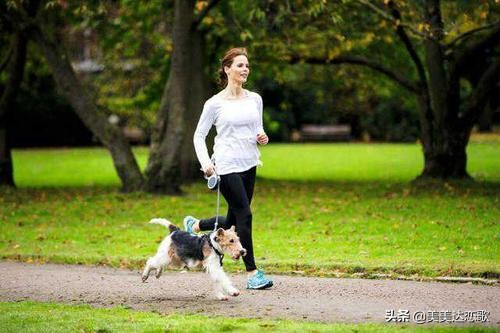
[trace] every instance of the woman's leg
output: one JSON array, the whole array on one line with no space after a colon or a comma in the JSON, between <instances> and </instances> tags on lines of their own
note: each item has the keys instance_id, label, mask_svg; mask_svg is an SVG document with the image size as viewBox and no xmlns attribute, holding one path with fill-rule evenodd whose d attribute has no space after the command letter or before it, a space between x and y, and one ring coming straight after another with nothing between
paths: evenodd
<instances>
[{"instance_id":1,"label":"woman's leg","mask_svg":"<svg viewBox=\"0 0 500 333\"><path fill-rule=\"evenodd\" d=\"M246 175L250 170L243 173L239 173L224 175L221 176L221 185L220 189L229 206L228 217L226 220L226 225L235 225L237 233L243 246L247 251L247 255L243 259L247 271L254 271L256 268L253 252L252 231L252 215L250 207L250 202L245 184L251 179L251 174L249 178L245 179Z\"/></svg>"},{"instance_id":2,"label":"woman's leg","mask_svg":"<svg viewBox=\"0 0 500 333\"><path fill-rule=\"evenodd\" d=\"M214 229L215 225L216 217L212 217L207 219L202 219L198 222L198 226L200 231L209 231ZM225 216L219 216L218 219L218 228L228 229L232 226L227 224L227 220Z\"/></svg>"},{"instance_id":3,"label":"woman's leg","mask_svg":"<svg viewBox=\"0 0 500 333\"><path fill-rule=\"evenodd\" d=\"M256 172L256 166L247 171L237 174L241 176L249 204L250 205L252 200L255 182ZM236 218L234 215L230 207L226 216L219 216L218 221L218 226L224 229L229 229L231 226L236 225ZM197 228L201 231L209 231L214 229L216 217L212 217L207 219L201 219L198 223Z\"/></svg>"},{"instance_id":4,"label":"woman's leg","mask_svg":"<svg viewBox=\"0 0 500 333\"><path fill-rule=\"evenodd\" d=\"M256 167L254 167L242 173L242 177L244 184L248 200L251 205L255 185L256 171Z\"/></svg>"}]
</instances>

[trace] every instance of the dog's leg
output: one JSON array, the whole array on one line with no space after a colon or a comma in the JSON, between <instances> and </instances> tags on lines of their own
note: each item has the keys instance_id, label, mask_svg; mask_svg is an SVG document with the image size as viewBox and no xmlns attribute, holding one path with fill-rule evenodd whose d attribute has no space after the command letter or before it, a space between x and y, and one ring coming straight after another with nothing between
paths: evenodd
<instances>
[{"instance_id":1,"label":"dog's leg","mask_svg":"<svg viewBox=\"0 0 500 333\"><path fill-rule=\"evenodd\" d=\"M155 277L158 278L161 276L164 267L169 264L170 261L168 257L162 254L158 254L153 257L150 257L147 262L142 275L142 281L145 282L148 278L150 274L150 271L154 269L156 270Z\"/></svg>"},{"instance_id":2,"label":"dog's leg","mask_svg":"<svg viewBox=\"0 0 500 333\"><path fill-rule=\"evenodd\" d=\"M215 294L217 299L220 300L227 300L229 299L227 295L225 294L223 289L221 285L220 284L216 282L215 285Z\"/></svg>"},{"instance_id":3,"label":"dog's leg","mask_svg":"<svg viewBox=\"0 0 500 333\"><path fill-rule=\"evenodd\" d=\"M157 270L155 275L158 279L161 275L164 267L170 263L171 259L169 256L169 251L171 244L171 237L166 237L162 242L159 247L155 256L148 259L142 275L142 281L145 282L148 278L151 270L153 269Z\"/></svg>"},{"instance_id":4,"label":"dog's leg","mask_svg":"<svg viewBox=\"0 0 500 333\"><path fill-rule=\"evenodd\" d=\"M156 271L155 277L158 279L159 279L163 271L163 266L160 266Z\"/></svg>"},{"instance_id":5,"label":"dog's leg","mask_svg":"<svg viewBox=\"0 0 500 333\"><path fill-rule=\"evenodd\" d=\"M220 264L219 258L216 256L210 256L206 259L206 263L205 267L208 274L209 274L215 285L215 289L216 297L220 300L227 300L228 298L226 294L233 296L238 296L241 292L233 286L230 280L223 270Z\"/></svg>"},{"instance_id":6,"label":"dog's leg","mask_svg":"<svg viewBox=\"0 0 500 333\"><path fill-rule=\"evenodd\" d=\"M150 257L147 261L144 269L142 275L142 282L144 283L148 279L151 269L155 268L152 265L154 261L154 257Z\"/></svg>"},{"instance_id":7,"label":"dog's leg","mask_svg":"<svg viewBox=\"0 0 500 333\"><path fill-rule=\"evenodd\" d=\"M224 271L223 270L221 266L220 273L219 273L221 276L222 288L223 288L225 292L231 296L237 296L241 293L240 292L237 288L236 289L233 285L231 281Z\"/></svg>"}]
</instances>

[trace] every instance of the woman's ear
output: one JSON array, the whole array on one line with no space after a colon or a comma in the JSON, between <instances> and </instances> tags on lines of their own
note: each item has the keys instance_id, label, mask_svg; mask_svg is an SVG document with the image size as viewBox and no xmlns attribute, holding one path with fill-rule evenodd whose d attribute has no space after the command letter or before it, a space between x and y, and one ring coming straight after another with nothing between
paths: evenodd
<instances>
[{"instance_id":1,"label":"woman's ear","mask_svg":"<svg viewBox=\"0 0 500 333\"><path fill-rule=\"evenodd\" d=\"M228 75L230 68L231 67L225 66L224 67L224 71L226 74L227 75Z\"/></svg>"}]
</instances>

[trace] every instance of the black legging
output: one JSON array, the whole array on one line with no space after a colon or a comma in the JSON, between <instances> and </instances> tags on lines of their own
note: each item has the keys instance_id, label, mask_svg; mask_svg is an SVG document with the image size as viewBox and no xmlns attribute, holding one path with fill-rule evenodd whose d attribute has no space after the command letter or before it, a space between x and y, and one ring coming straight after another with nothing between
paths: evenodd
<instances>
[{"instance_id":1,"label":"black legging","mask_svg":"<svg viewBox=\"0 0 500 333\"><path fill-rule=\"evenodd\" d=\"M239 238L243 247L247 250L247 254L243 258L245 265L247 271L252 271L256 269L253 251L252 234L252 213L250 207L254 189L256 172L256 166L243 172L221 175L220 190L228 204L228 210L226 218L220 216L218 220L218 226L224 229L228 229L234 225ZM215 223L215 217L207 219L202 219L199 223L200 230L204 231L209 230L213 230Z\"/></svg>"}]
</instances>

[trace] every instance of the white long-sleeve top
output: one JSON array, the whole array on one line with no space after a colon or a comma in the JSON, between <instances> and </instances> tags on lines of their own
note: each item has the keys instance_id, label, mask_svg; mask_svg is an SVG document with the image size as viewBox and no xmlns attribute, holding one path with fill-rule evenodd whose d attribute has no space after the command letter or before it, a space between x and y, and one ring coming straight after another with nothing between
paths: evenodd
<instances>
[{"instance_id":1,"label":"white long-sleeve top","mask_svg":"<svg viewBox=\"0 0 500 333\"><path fill-rule=\"evenodd\" d=\"M213 96L205 102L193 139L197 157L204 171L213 162L219 175L223 175L236 172L242 172L260 164L260 153L257 146L257 134L264 133L263 124L263 104L261 96L256 93L245 90L245 97L235 100L225 99L218 94ZM209 156L205 140L208 133L213 125L215 125L217 134L215 138L212 159Z\"/></svg>"}]
</instances>

